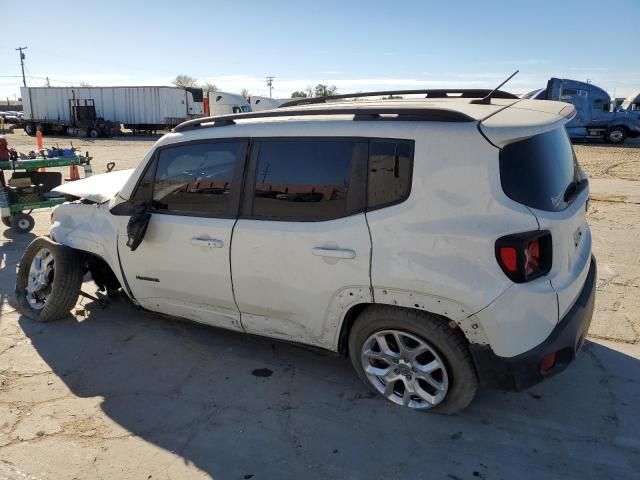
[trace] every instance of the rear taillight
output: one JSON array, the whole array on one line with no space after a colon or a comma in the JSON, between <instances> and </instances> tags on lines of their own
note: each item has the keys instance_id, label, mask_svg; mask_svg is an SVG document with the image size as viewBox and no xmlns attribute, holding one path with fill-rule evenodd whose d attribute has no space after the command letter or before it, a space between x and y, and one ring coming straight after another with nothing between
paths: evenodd
<instances>
[{"instance_id":1,"label":"rear taillight","mask_svg":"<svg viewBox=\"0 0 640 480\"><path fill-rule=\"evenodd\" d=\"M496 242L495 251L497 260L504 273L515 283L525 283L548 273L552 264L552 248L551 235L549 231L532 231L500 237Z\"/></svg>"}]
</instances>

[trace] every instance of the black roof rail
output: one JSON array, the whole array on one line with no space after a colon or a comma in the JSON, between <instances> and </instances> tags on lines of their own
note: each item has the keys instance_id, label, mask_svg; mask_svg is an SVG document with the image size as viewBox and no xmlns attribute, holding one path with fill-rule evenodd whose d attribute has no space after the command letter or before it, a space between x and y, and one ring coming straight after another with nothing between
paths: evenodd
<instances>
[{"instance_id":1,"label":"black roof rail","mask_svg":"<svg viewBox=\"0 0 640 480\"><path fill-rule=\"evenodd\" d=\"M198 128L204 125L215 127L231 125L235 124L235 120L282 117L303 116L355 115L353 120L384 120L417 121L460 122L474 122L476 119L457 111L440 108L410 108L398 106L371 106L354 104L353 106L334 108L302 109L278 109L255 112L251 112L199 118L183 122L175 127L172 132L179 132ZM395 117L382 117L382 115L395 115Z\"/></svg>"},{"instance_id":2,"label":"black roof rail","mask_svg":"<svg viewBox=\"0 0 640 480\"><path fill-rule=\"evenodd\" d=\"M383 91L361 92L319 97L305 97L289 101L281 104L278 108L302 105L325 103L329 101L343 99L377 96L393 95L419 95L424 94L426 98L484 98L493 91L489 89L415 89L413 90L393 90ZM501 90L497 90L493 92L492 98L498 98L515 99L520 98L515 95Z\"/></svg>"}]
</instances>

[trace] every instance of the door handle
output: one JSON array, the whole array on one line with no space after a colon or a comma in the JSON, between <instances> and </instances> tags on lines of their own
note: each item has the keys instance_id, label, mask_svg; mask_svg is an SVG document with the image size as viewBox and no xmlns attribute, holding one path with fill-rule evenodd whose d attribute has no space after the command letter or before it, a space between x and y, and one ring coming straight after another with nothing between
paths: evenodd
<instances>
[{"instance_id":1,"label":"door handle","mask_svg":"<svg viewBox=\"0 0 640 480\"><path fill-rule=\"evenodd\" d=\"M222 240L206 238L193 237L191 240L191 244L196 246L214 248L221 248L224 246L224 242Z\"/></svg>"},{"instance_id":2,"label":"door handle","mask_svg":"<svg viewBox=\"0 0 640 480\"><path fill-rule=\"evenodd\" d=\"M352 259L356 257L356 251L349 249L342 249L319 247L315 247L312 249L312 253L317 256L330 257L342 259Z\"/></svg>"}]
</instances>

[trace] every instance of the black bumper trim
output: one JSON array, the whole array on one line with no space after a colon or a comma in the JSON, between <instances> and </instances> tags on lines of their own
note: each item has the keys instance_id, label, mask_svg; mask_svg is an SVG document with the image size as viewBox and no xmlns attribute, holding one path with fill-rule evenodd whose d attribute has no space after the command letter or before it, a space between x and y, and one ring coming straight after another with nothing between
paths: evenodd
<instances>
[{"instance_id":1,"label":"black bumper trim","mask_svg":"<svg viewBox=\"0 0 640 480\"><path fill-rule=\"evenodd\" d=\"M577 353L580 349L587 334L592 318L595 300L595 288L597 273L596 259L592 257L589 271L584 285L574 305L554 329L546 340L535 348L514 357L498 357L488 345L471 344L470 349L482 383L500 389L512 391L521 391L534 385L564 370L575 358ZM557 355L556 363L549 371L542 373L540 369L540 364L543 358L555 351Z\"/></svg>"}]
</instances>

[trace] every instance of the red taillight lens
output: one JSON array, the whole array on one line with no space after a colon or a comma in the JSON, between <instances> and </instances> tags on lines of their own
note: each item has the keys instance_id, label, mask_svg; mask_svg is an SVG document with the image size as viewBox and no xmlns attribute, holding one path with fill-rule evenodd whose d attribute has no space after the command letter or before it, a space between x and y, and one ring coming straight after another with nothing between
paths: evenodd
<instances>
[{"instance_id":1,"label":"red taillight lens","mask_svg":"<svg viewBox=\"0 0 640 480\"><path fill-rule=\"evenodd\" d=\"M517 253L515 248L506 246L499 248L499 255L501 263L508 271L516 273L517 269Z\"/></svg>"},{"instance_id":2,"label":"red taillight lens","mask_svg":"<svg viewBox=\"0 0 640 480\"><path fill-rule=\"evenodd\" d=\"M521 283L535 279L549 272L552 262L552 253L551 234L547 231L534 231L500 237L496 242L496 257L500 266L505 274L514 282Z\"/></svg>"}]
</instances>

